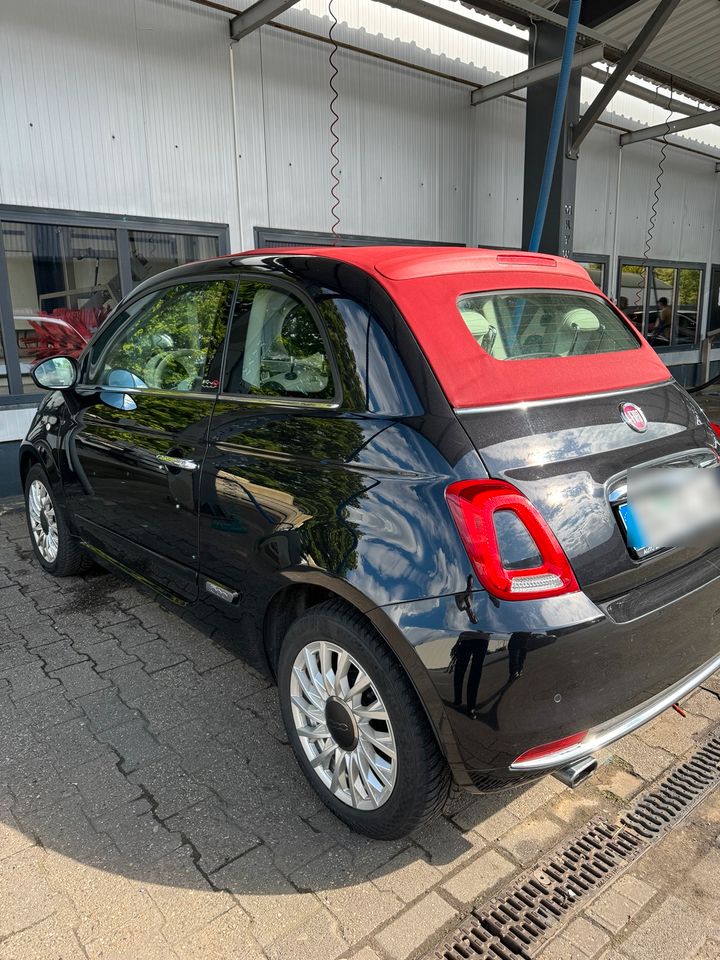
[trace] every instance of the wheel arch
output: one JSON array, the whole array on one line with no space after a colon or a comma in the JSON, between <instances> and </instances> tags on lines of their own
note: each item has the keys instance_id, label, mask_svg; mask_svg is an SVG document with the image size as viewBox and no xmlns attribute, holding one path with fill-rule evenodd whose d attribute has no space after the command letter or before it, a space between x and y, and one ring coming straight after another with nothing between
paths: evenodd
<instances>
[{"instance_id":1,"label":"wheel arch","mask_svg":"<svg viewBox=\"0 0 720 960\"><path fill-rule=\"evenodd\" d=\"M423 664L411 645L382 607L374 606L363 594L345 582L335 583L313 576L306 579L297 580L283 587L274 594L266 608L263 624L263 645L269 668L275 678L277 660L284 635L292 622L297 619L307 610L328 600L341 600L353 613L360 613L392 652L408 678L428 719L437 741L458 783L470 783L454 736L447 718L444 706Z\"/></svg>"}]
</instances>

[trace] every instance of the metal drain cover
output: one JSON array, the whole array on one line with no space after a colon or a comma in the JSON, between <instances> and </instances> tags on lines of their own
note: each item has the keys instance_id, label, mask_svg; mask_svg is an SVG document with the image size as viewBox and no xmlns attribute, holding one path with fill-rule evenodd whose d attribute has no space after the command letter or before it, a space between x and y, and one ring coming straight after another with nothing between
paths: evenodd
<instances>
[{"instance_id":1,"label":"metal drain cover","mask_svg":"<svg viewBox=\"0 0 720 960\"><path fill-rule=\"evenodd\" d=\"M476 907L454 932L453 930L424 960L532 960L544 944L580 905L585 906L611 880L621 873L686 816L720 781L720 738L713 737L697 750L690 759L679 764L658 784L653 785L638 795L631 807L612 822L596 817L576 836L559 846L530 871L525 872L495 898Z\"/></svg>"}]
</instances>

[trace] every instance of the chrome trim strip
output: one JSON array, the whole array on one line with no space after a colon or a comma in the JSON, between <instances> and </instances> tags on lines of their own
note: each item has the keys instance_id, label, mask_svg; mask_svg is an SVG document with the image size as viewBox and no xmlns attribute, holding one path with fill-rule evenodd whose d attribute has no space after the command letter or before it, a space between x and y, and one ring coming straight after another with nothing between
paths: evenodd
<instances>
[{"instance_id":1,"label":"chrome trim strip","mask_svg":"<svg viewBox=\"0 0 720 960\"><path fill-rule=\"evenodd\" d=\"M691 692L720 667L720 653L679 682L637 707L613 719L590 730L583 741L563 750L530 760L512 763L509 769L519 772L536 772L549 771L587 757L637 729L676 703Z\"/></svg>"},{"instance_id":2,"label":"chrome trim strip","mask_svg":"<svg viewBox=\"0 0 720 960\"><path fill-rule=\"evenodd\" d=\"M487 405L475 407L455 407L454 412L458 414L468 414L519 409L528 409L543 406L567 403L585 400L600 399L616 396L622 396L652 389L659 386L666 386L675 385L673 378L642 386L605 392L575 395L567 397L493 405Z\"/></svg>"}]
</instances>

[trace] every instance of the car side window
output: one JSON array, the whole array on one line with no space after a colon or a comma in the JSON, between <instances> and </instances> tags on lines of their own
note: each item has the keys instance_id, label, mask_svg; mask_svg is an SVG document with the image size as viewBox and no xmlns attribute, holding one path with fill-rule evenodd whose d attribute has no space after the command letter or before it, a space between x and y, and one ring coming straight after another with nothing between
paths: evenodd
<instances>
[{"instance_id":1,"label":"car side window","mask_svg":"<svg viewBox=\"0 0 720 960\"><path fill-rule=\"evenodd\" d=\"M316 321L308 307L293 293L263 282L241 281L229 333L223 387L224 393L254 396L330 399L336 394L326 345Z\"/></svg>"},{"instance_id":2,"label":"car side window","mask_svg":"<svg viewBox=\"0 0 720 960\"><path fill-rule=\"evenodd\" d=\"M217 389L228 314L236 283L227 279L201 282L189 282L157 291L149 295L111 344L91 379L92 383L109 387L188 392Z\"/></svg>"}]
</instances>

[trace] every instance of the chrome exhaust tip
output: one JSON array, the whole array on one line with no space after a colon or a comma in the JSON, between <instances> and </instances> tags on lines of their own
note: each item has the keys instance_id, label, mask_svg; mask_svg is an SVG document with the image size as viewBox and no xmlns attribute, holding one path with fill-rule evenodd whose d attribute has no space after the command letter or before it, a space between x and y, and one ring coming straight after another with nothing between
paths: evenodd
<instances>
[{"instance_id":1,"label":"chrome exhaust tip","mask_svg":"<svg viewBox=\"0 0 720 960\"><path fill-rule=\"evenodd\" d=\"M593 757L588 757L579 760L555 771L553 775L567 786L574 788L578 786L590 777L595 771L598 765L597 760Z\"/></svg>"}]
</instances>

